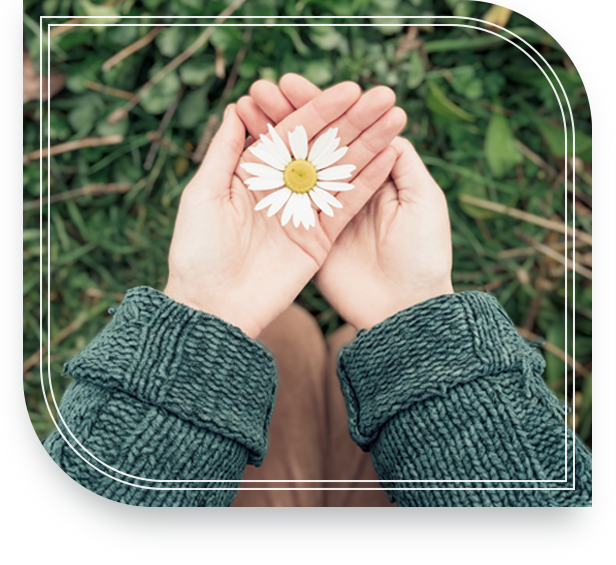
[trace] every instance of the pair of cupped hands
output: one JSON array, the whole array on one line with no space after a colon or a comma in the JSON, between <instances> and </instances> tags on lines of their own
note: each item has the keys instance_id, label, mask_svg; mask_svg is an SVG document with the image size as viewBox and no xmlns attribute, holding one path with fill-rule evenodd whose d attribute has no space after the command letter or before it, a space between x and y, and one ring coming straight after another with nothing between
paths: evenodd
<instances>
[{"instance_id":1,"label":"pair of cupped hands","mask_svg":"<svg viewBox=\"0 0 616 565\"><path fill-rule=\"evenodd\" d=\"M381 85L362 93L357 83L343 82L323 91L299 75L287 74L276 84L261 80L254 83L249 94L227 108L221 125L200 168L182 194L169 256L169 277L165 293L174 300L217 317L239 328L253 339L290 305L311 278L337 313L356 328L369 328L402 310L436 296L453 292L451 281L451 239L446 199L409 141L398 136L406 124L406 113L395 105L394 91ZM349 148L338 164L356 165L351 182L355 188L335 195L343 206L331 216L316 211L316 227L306 230L288 224L283 227L279 219L254 210L256 203L269 193L249 191L243 182L251 176L239 165L260 161L245 147L267 132L269 122L286 143L289 132L301 124L312 142L330 128L337 128L341 145Z\"/></svg>"}]
</instances>

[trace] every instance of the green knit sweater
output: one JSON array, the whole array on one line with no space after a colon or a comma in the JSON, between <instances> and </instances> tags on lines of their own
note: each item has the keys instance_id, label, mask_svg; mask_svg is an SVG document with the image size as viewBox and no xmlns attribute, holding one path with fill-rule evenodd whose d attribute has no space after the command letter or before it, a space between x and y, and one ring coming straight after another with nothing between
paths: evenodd
<instances>
[{"instance_id":1,"label":"green knit sweater","mask_svg":"<svg viewBox=\"0 0 616 565\"><path fill-rule=\"evenodd\" d=\"M383 487L399 506L591 506L591 456L587 448L566 428L560 404L541 379L545 361L521 338L495 297L475 291L436 297L399 313L367 331L361 329L356 339L340 353L338 373L345 399L351 437L370 454ZM267 449L267 430L274 403L277 379L272 354L238 329L213 316L185 307L149 287L130 289L108 326L78 355L66 364L64 373L75 378L62 399L60 428L43 441L45 448L66 473L89 490L115 501L144 506L227 506L232 503L246 464L261 465Z\"/></svg>"}]
</instances>

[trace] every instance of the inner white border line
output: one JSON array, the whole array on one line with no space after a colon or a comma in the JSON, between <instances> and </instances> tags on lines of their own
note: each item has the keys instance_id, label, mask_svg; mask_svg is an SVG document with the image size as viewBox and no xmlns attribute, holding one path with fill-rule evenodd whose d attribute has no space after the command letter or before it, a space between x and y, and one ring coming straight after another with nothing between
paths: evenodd
<instances>
[{"instance_id":1,"label":"inner white border line","mask_svg":"<svg viewBox=\"0 0 616 565\"><path fill-rule=\"evenodd\" d=\"M573 189L575 198L575 137L573 117L569 100L560 80L550 65L533 46L513 32L480 19L443 16L417 16L416 19L462 19L486 23L509 33L530 47L544 62L550 69L560 85L566 100L572 124L573 140ZM73 438L88 455L106 467L124 476L143 481L160 483L219 482L239 482L236 480L155 480L136 477L113 468L94 456L79 442L65 422L58 407L52 387L50 364L48 356L48 378L54 404L63 423ZM395 479L389 480L358 480L352 482L418 482L422 483L435 482L441 483L448 482L521 482L525 483L548 482L567 482L567 424L565 419L565 480L559 480L413 480ZM543 69L526 51L509 39L487 29L460 24L431 24L436 27L463 27L487 32L507 41L524 53L536 64L548 81L554 92L561 111L565 133L565 155L567 155L567 131L565 115L556 89ZM42 373L42 352L41 354L41 380L46 405L52 419L62 437L76 454L92 467L106 476L120 482L141 488L153 488L159 490L229 490L225 488L203 488L197 489L177 488L161 489L157 487L147 487L122 481L105 473L85 459L67 440L60 430L50 410L44 389L44 379ZM573 434L574 451L573 456L573 487L564 489L544 488L462 488L393 488L389 490L575 490L575 434ZM115 26L161 26L172 27L181 26L202 27L206 25L219 26L237 26L238 24L210 24L98 24L104 27ZM48 248L48 341L50 333L50 229L47 238ZM351 482L348 480L254 480L249 482L303 482ZM270 488L246 489L240 490L381 490L380 487L375 489L274 489ZM48 38L48 77L50 70L50 48L49 33L52 26L63 27L71 24L47 24ZM567 295L568 285L565 283L565 351L567 347L567 312L568 304ZM56 18L69 16L40 16L40 56L42 69L42 22L44 18ZM565 158L565 228L567 228L567 161ZM575 206L573 216L573 267L575 270ZM280 27L286 24L271 24L239 24L245 27L258 27L264 25L271 27ZM380 24L336 24L345 27L372 27ZM42 254L41 256L41 336L42 340ZM301 27L322 26L331 26L331 24L294 24ZM50 110L49 83L48 86L48 133L49 133ZM41 206L40 223L40 241L42 249L42 208ZM201 16L196 19L217 19L217 16ZM42 119L40 121L40 145L42 150ZM568 257L565 248L565 275L567 275L567 265ZM567 367L565 363L565 391L567 388ZM42 152L41 150L40 170L42 182ZM48 170L48 194L50 194L50 178ZM294 17L288 16L275 19L297 19ZM573 422L575 425L575 402L573 408ZM245 16L229 16L233 19L245 18ZM573 383L575 386L575 367L573 367ZM76 26L88 26L92 24L72 24ZM423 24L403 24L415 27ZM129 18L139 18L142 16L125 16ZM97 16L84 16L84 18L97 18ZM170 18L170 16L155 16L159 18ZM567 406L567 398L565 394L565 410ZM40 105L42 118L42 95ZM399 18L397 15L385 18ZM575 305L575 284L573 298ZM48 135L48 151L50 144L50 140ZM575 354L575 334L573 345ZM270 18L265 16L260 19ZM42 94L42 83L40 89Z\"/></svg>"}]
</instances>

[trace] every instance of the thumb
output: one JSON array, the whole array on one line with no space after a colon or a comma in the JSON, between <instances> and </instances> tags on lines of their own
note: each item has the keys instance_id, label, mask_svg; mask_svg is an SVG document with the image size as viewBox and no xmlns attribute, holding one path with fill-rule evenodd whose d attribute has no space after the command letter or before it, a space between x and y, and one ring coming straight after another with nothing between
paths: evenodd
<instances>
[{"instance_id":1,"label":"thumb","mask_svg":"<svg viewBox=\"0 0 616 565\"><path fill-rule=\"evenodd\" d=\"M397 155L396 161L391 172L391 177L398 191L398 197L401 203L405 203L412 204L426 199L430 199L437 195L442 197L442 192L440 188L436 183L411 142L404 138L398 137L390 143L396 151Z\"/></svg>"},{"instance_id":2,"label":"thumb","mask_svg":"<svg viewBox=\"0 0 616 565\"><path fill-rule=\"evenodd\" d=\"M208 192L213 193L224 194L228 192L231 182L244 148L246 134L244 126L237 113L235 104L230 104L225 111L222 124L212 141L204 159L195 176L195 180L199 187L207 187Z\"/></svg>"}]
</instances>

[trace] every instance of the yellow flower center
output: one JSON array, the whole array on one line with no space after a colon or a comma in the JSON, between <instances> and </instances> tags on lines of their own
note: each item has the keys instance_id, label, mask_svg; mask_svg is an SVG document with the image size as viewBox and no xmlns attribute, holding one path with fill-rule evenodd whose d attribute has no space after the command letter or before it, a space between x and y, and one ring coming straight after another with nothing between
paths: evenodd
<instances>
[{"instance_id":1,"label":"yellow flower center","mask_svg":"<svg viewBox=\"0 0 616 565\"><path fill-rule=\"evenodd\" d=\"M301 194L307 193L316 185L317 179L317 171L313 164L306 160L300 159L292 161L285 169L283 175L285 185L293 192Z\"/></svg>"}]
</instances>

